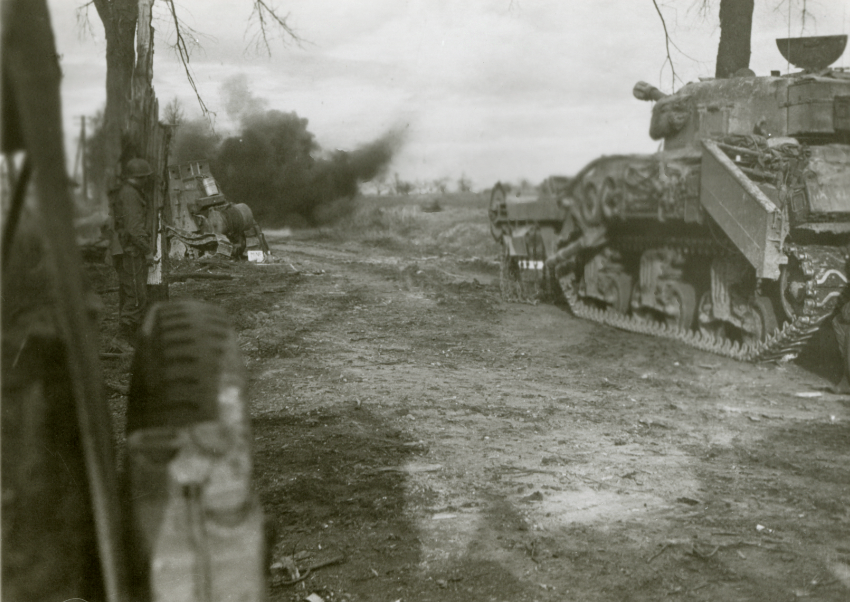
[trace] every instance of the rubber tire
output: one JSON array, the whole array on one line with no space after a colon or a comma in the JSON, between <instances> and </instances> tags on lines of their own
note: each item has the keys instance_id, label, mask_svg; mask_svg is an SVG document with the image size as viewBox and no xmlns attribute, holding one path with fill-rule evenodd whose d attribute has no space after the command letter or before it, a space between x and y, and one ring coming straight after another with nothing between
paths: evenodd
<instances>
[{"instance_id":1,"label":"rubber tire","mask_svg":"<svg viewBox=\"0 0 850 602\"><path fill-rule=\"evenodd\" d=\"M235 332L223 310L215 306L192 300L174 300L155 305L148 314L140 330L132 371L127 414L127 435L139 429L163 427L184 427L204 421L218 420L219 415L218 395L224 384L235 385L245 388L245 370Z\"/></svg>"}]
</instances>

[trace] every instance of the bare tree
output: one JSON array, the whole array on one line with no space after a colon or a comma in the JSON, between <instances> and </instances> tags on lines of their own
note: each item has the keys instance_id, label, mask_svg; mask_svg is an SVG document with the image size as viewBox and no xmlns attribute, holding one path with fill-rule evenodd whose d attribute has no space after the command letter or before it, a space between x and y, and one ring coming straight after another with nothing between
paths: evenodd
<instances>
[{"instance_id":1,"label":"bare tree","mask_svg":"<svg viewBox=\"0 0 850 602\"><path fill-rule=\"evenodd\" d=\"M754 0L719 0L719 10L720 38L715 69L715 78L729 78L737 72L750 66L752 23L754 7ZM667 51L665 63L669 62L674 82L677 78L670 51L671 46L675 47L666 25L664 17L657 0L652 0L664 28L665 40ZM699 0L699 13L705 17L712 15L717 3L712 0ZM806 19L811 17L805 0L803 0L799 13L801 20L801 36L805 29ZM775 4L778 8L785 0L775 0Z\"/></svg>"},{"instance_id":2,"label":"bare tree","mask_svg":"<svg viewBox=\"0 0 850 602\"><path fill-rule=\"evenodd\" d=\"M174 126L178 126L184 122L185 116L182 105L176 96L164 107L162 119L164 123Z\"/></svg>"},{"instance_id":3,"label":"bare tree","mask_svg":"<svg viewBox=\"0 0 850 602\"><path fill-rule=\"evenodd\" d=\"M131 122L131 99L138 96L138 90L133 90L135 80L137 86L150 85L153 46L152 31L150 24L152 0L90 0L81 7L84 23L87 9L90 5L94 6L103 25L106 41L106 106L104 112L105 157L109 162L108 172L115 174L122 155L132 151L134 144ZM287 17L281 16L264 0L251 0L253 7L252 21L256 21L259 31L260 44L270 51L269 40L272 28L281 29L285 39L299 40L298 36L288 24ZM188 81L195 91L203 112L208 115L208 110L197 91L189 66L192 46L187 40L195 40L195 35L184 35L188 28L178 17L175 0L165 0L175 29L176 41L173 47L184 67ZM145 20L136 35L140 16Z\"/></svg>"}]
</instances>

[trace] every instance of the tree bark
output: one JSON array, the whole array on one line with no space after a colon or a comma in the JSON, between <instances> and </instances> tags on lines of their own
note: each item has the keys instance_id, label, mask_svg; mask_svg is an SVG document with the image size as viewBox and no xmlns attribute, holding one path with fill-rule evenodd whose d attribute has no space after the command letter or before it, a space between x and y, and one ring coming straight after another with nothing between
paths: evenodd
<instances>
[{"instance_id":1,"label":"tree bark","mask_svg":"<svg viewBox=\"0 0 850 602\"><path fill-rule=\"evenodd\" d=\"M103 25L106 39L106 60L107 64L106 85L106 104L104 112L104 153L106 161L105 176L107 190L119 174L131 105L132 79L136 55L134 45L138 14L138 0L93 0Z\"/></svg>"},{"instance_id":2,"label":"tree bark","mask_svg":"<svg viewBox=\"0 0 850 602\"><path fill-rule=\"evenodd\" d=\"M727 78L733 76L738 70L750 67L752 18L754 7L754 0L721 0L719 17L721 33L717 57L715 78Z\"/></svg>"}]
</instances>

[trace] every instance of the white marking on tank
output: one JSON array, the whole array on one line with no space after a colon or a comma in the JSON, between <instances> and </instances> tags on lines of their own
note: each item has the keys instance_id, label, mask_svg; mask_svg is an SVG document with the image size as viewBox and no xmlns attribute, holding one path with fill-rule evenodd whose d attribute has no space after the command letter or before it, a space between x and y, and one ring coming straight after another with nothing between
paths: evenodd
<instances>
[{"instance_id":1,"label":"white marking on tank","mask_svg":"<svg viewBox=\"0 0 850 602\"><path fill-rule=\"evenodd\" d=\"M838 276L843 282L847 283L848 281L846 276L840 271L836 269L829 269L820 276L817 280L817 284L822 284L828 279L830 275L834 274Z\"/></svg>"},{"instance_id":2,"label":"white marking on tank","mask_svg":"<svg viewBox=\"0 0 850 602\"><path fill-rule=\"evenodd\" d=\"M840 296L840 292L835 291L826 295L826 296L823 300L818 303L817 304L818 307L822 307L826 305L827 303L831 298Z\"/></svg>"},{"instance_id":3,"label":"white marking on tank","mask_svg":"<svg viewBox=\"0 0 850 602\"><path fill-rule=\"evenodd\" d=\"M519 260L519 266L521 269L538 270L542 270L545 263L541 260Z\"/></svg>"}]
</instances>

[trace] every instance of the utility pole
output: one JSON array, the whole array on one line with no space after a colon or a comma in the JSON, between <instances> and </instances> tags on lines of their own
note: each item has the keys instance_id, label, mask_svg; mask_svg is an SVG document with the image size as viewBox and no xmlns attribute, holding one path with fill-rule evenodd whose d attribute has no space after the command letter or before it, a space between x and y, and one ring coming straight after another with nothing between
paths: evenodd
<instances>
[{"instance_id":1,"label":"utility pole","mask_svg":"<svg viewBox=\"0 0 850 602\"><path fill-rule=\"evenodd\" d=\"M80 116L81 122L81 131L76 154L73 173L74 178L76 181L80 168L82 180L81 184L82 188L82 196L87 205L88 197L88 182L87 178L86 149L87 140L86 129L86 115Z\"/></svg>"},{"instance_id":2,"label":"utility pole","mask_svg":"<svg viewBox=\"0 0 850 602\"><path fill-rule=\"evenodd\" d=\"M82 115L81 137L82 159L82 184L83 198L87 206L88 204L88 191L86 151L87 138L86 133L86 116Z\"/></svg>"}]
</instances>

